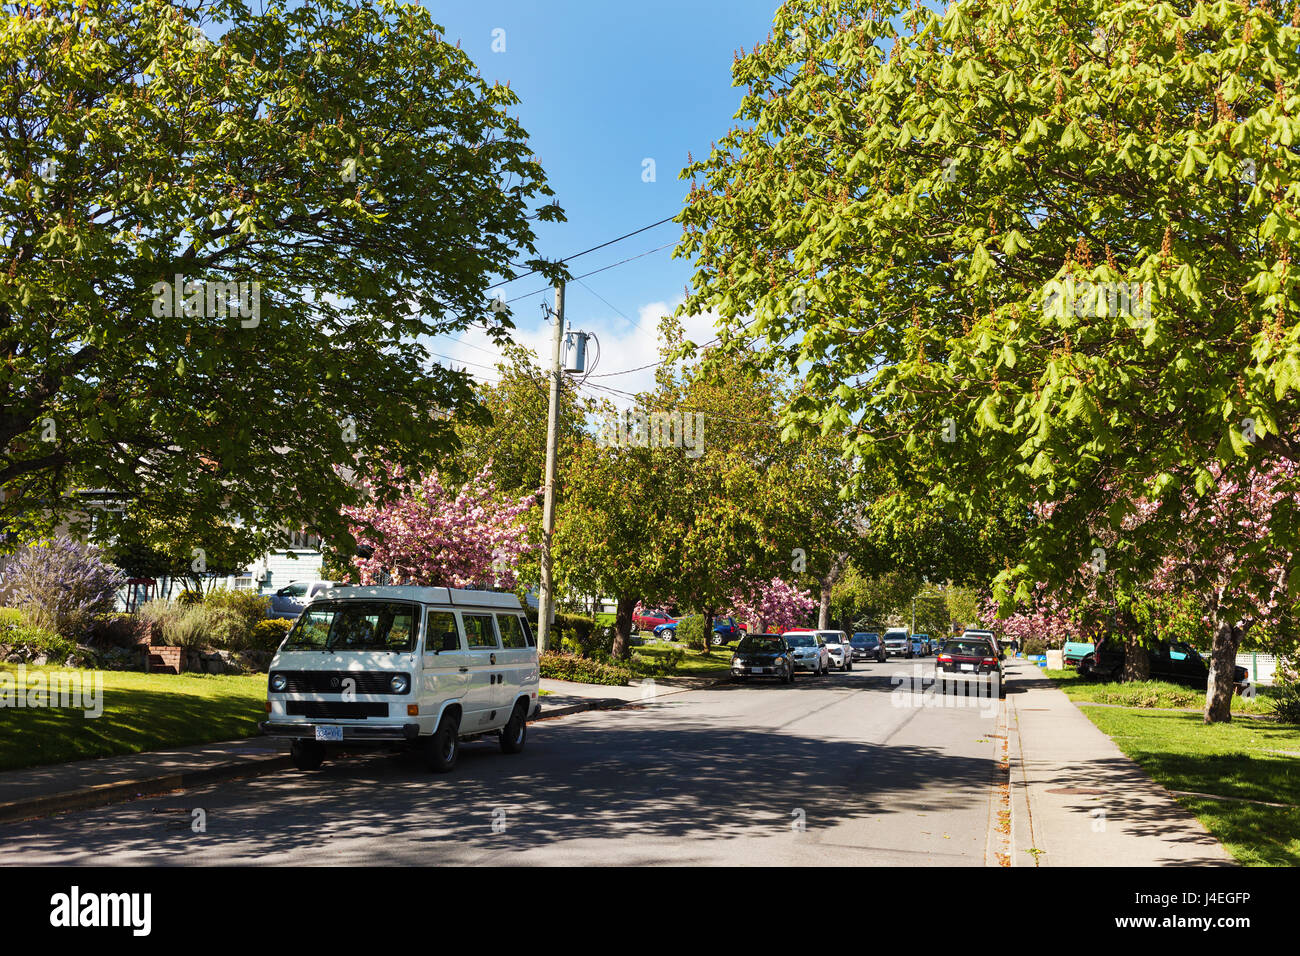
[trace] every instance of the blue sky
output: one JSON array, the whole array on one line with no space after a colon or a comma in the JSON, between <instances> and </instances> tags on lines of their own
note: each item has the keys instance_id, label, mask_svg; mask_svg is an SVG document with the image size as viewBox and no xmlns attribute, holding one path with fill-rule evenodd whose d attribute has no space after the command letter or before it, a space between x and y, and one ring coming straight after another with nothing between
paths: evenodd
<instances>
[{"instance_id":1,"label":"blue sky","mask_svg":"<svg viewBox=\"0 0 1300 956\"><path fill-rule=\"evenodd\" d=\"M677 178L690 150L698 158L733 124L742 91L731 85L730 69L736 48L750 49L768 35L778 0L652 0L644 3L603 0L488 0L474 3L424 0L424 6L479 66L486 80L507 81L522 100L517 112L569 222L539 225L539 252L546 257L564 257L680 212L687 184ZM596 332L602 345L601 373L630 368L655 360L656 317L680 302L691 271L686 261L671 259L671 247L587 279L567 286L565 311L572 327ZM677 240L680 227L670 223L574 261L570 272L581 274ZM464 363L469 371L492 380L493 359L483 338L469 333L458 342L436 339L438 351ZM548 328L541 320L540 302L552 298L549 292L511 303L519 340L535 348L548 340ZM540 290L546 283L530 276L503 287L507 299ZM649 386L650 374L640 373L601 381L630 391ZM643 182L643 161L654 159L656 182ZM494 29L504 31L504 52L493 52ZM707 329L706 319L687 326L694 336Z\"/></svg>"}]
</instances>

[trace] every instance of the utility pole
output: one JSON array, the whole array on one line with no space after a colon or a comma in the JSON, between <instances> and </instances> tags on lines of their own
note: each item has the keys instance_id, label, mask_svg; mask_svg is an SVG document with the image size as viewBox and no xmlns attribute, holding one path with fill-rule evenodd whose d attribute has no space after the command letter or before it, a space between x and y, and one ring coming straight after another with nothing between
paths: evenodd
<instances>
[{"instance_id":1,"label":"utility pole","mask_svg":"<svg viewBox=\"0 0 1300 956\"><path fill-rule=\"evenodd\" d=\"M550 386L541 552L538 630L538 654L544 653L548 648L554 602L552 586L552 557L551 548L555 517L555 492L558 444L560 393L562 378L562 353L565 329L564 308L565 285L561 281L555 288L553 355Z\"/></svg>"}]
</instances>

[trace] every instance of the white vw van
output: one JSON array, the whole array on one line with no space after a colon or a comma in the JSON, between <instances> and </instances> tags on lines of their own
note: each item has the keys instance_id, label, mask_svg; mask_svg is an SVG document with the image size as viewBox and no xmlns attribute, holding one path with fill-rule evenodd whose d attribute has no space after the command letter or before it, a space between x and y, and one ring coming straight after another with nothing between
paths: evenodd
<instances>
[{"instance_id":1,"label":"white vw van","mask_svg":"<svg viewBox=\"0 0 1300 956\"><path fill-rule=\"evenodd\" d=\"M445 772L456 766L460 743L496 733L503 752L516 753L524 748L527 721L539 715L539 669L535 641L516 596L506 593L433 587L389 586L381 587L336 587L312 601L302 612L272 660L268 677L267 720L260 726L267 736L291 740L293 762L300 770L317 770L331 748L350 750L404 746L419 749L431 769Z\"/></svg>"}]
</instances>

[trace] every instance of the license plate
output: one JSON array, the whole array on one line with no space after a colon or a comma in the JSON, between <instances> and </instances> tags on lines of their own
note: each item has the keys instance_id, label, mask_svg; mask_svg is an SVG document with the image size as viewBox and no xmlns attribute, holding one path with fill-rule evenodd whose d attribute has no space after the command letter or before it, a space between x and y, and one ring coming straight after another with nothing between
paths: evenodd
<instances>
[{"instance_id":1,"label":"license plate","mask_svg":"<svg viewBox=\"0 0 1300 956\"><path fill-rule=\"evenodd\" d=\"M975 665L971 664L961 664L960 667L961 671L971 672L975 670Z\"/></svg>"},{"instance_id":2,"label":"license plate","mask_svg":"<svg viewBox=\"0 0 1300 956\"><path fill-rule=\"evenodd\" d=\"M315 740L319 741L338 742L342 742L343 738L343 728L340 726L317 726L315 729Z\"/></svg>"}]
</instances>

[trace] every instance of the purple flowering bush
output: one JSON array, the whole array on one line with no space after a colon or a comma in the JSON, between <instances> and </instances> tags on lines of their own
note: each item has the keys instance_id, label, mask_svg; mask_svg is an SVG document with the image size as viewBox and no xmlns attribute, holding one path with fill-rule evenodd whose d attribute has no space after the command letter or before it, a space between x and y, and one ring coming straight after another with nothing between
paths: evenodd
<instances>
[{"instance_id":1,"label":"purple flowering bush","mask_svg":"<svg viewBox=\"0 0 1300 956\"><path fill-rule=\"evenodd\" d=\"M104 560L98 548L64 537L26 546L9 565L6 575L14 603L23 610L30 623L73 641L84 640L100 617L113 611L117 592L125 583L125 577L121 571Z\"/></svg>"}]
</instances>

